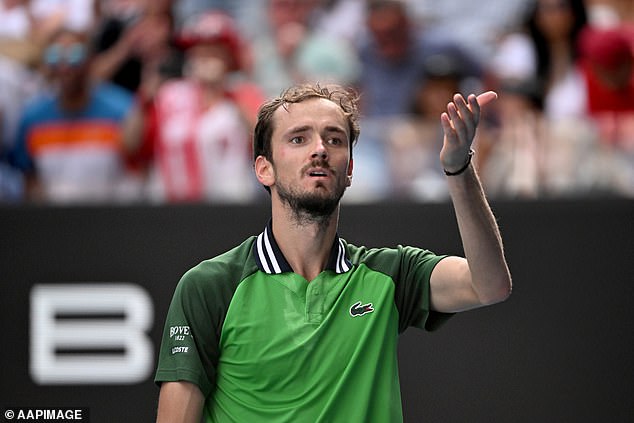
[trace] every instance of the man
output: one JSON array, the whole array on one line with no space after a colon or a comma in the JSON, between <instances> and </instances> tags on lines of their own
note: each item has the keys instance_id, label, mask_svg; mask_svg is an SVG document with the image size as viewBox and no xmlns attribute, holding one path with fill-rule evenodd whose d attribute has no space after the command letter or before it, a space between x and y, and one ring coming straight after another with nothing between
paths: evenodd
<instances>
[{"instance_id":1,"label":"man","mask_svg":"<svg viewBox=\"0 0 634 423\"><path fill-rule=\"evenodd\" d=\"M29 199L60 203L79 202L100 202L129 199L133 195L124 164L124 155L122 143L122 125L132 104L132 97L122 89L106 84L94 84L89 77L89 71L91 55L86 34L64 29L53 35L43 54L43 63L54 85L54 92L41 95L31 101L24 109L18 127L15 146L11 154L12 163L27 175Z\"/></svg>"},{"instance_id":2,"label":"man","mask_svg":"<svg viewBox=\"0 0 634 423\"><path fill-rule=\"evenodd\" d=\"M367 2L366 32L359 45L359 56L362 70L356 84L363 93L362 109L364 117L378 119L408 114L413 98L412 94L419 85L429 57L450 50L460 55L463 62L462 73L476 80L480 78L480 64L459 45L449 39L436 36L416 24L413 12L407 2L399 0L372 0Z\"/></svg>"},{"instance_id":3,"label":"man","mask_svg":"<svg viewBox=\"0 0 634 423\"><path fill-rule=\"evenodd\" d=\"M150 194L154 200L166 202L195 202L200 201L245 203L253 199L257 191L257 183L252 172L249 137L250 121L255 121L257 108L264 98L260 91L245 83L236 81L235 73L242 70L241 55L241 41L233 19L221 12L207 11L186 21L176 34L175 41L184 51L184 74L182 78L171 78L159 84L152 101L139 102L128 123L128 146L134 154L146 148L153 150L154 160L149 177Z\"/></svg>"},{"instance_id":4,"label":"man","mask_svg":"<svg viewBox=\"0 0 634 423\"><path fill-rule=\"evenodd\" d=\"M467 258L438 256L426 250L409 247L370 249L349 244L337 236L340 197L351 183L353 171L352 147L359 134L356 97L341 87L297 86L261 107L254 135L255 172L259 182L271 192L272 219L264 232L227 253L196 266L183 277L176 290L167 319L156 378L161 385L157 422L199 422L202 413L207 422L283 422L399 422L402 418L396 351L397 335L411 325L432 330L451 313L502 301L511 293L511 282L498 231L475 171L470 164L472 143L480 113L480 106L497 95L491 92L467 100L457 94L441 117L445 137L440 159L448 175L449 185Z\"/></svg>"},{"instance_id":5,"label":"man","mask_svg":"<svg viewBox=\"0 0 634 423\"><path fill-rule=\"evenodd\" d=\"M267 95L274 96L286 87L298 81L304 81L316 78L342 84L346 84L356 80L360 71L357 54L351 43L329 30L322 30L316 27L316 16L323 12L321 2L298 0L268 0L252 3L259 5L254 8L260 18L251 21L244 29L252 47L252 77ZM345 25L354 27L355 23L348 19Z\"/></svg>"}]
</instances>

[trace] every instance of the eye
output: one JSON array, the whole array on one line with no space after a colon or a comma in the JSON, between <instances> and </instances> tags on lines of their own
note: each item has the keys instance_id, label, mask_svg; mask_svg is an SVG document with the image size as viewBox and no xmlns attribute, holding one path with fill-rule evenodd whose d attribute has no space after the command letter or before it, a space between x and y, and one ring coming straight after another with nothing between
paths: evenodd
<instances>
[{"instance_id":1,"label":"eye","mask_svg":"<svg viewBox=\"0 0 634 423\"><path fill-rule=\"evenodd\" d=\"M58 45L51 45L45 50L44 55L44 62L49 65L56 65L60 60L62 53L62 48Z\"/></svg>"},{"instance_id":2,"label":"eye","mask_svg":"<svg viewBox=\"0 0 634 423\"><path fill-rule=\"evenodd\" d=\"M338 146L343 144L343 142L340 138L334 137L335 138L331 138L328 140L329 144Z\"/></svg>"},{"instance_id":3,"label":"eye","mask_svg":"<svg viewBox=\"0 0 634 423\"><path fill-rule=\"evenodd\" d=\"M292 144L301 144L304 142L304 138L300 136L297 136L292 138L288 141Z\"/></svg>"}]
</instances>

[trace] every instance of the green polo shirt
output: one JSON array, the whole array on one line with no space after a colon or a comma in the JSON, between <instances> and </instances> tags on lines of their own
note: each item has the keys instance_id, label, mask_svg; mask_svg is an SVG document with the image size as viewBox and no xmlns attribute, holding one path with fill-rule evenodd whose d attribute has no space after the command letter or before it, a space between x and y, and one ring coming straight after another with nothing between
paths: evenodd
<instances>
[{"instance_id":1,"label":"green polo shirt","mask_svg":"<svg viewBox=\"0 0 634 423\"><path fill-rule=\"evenodd\" d=\"M247 240L227 253L201 263L186 273L178 284L167 316L155 382L188 381L197 385L205 396L204 415L207 422L402 422L402 412L397 362L397 338L409 325L432 330L448 316L429 311L429 279L434 266L443 258L425 250L409 247L370 249L355 246L336 236L327 268L310 283L292 270L276 243L269 223L264 232Z\"/></svg>"}]
</instances>

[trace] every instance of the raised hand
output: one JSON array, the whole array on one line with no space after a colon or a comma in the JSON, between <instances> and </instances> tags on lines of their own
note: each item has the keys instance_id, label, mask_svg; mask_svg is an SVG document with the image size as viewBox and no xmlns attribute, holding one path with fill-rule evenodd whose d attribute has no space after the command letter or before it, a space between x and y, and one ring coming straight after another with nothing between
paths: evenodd
<instances>
[{"instance_id":1,"label":"raised hand","mask_svg":"<svg viewBox=\"0 0 634 423\"><path fill-rule=\"evenodd\" d=\"M458 171L468 163L471 147L480 117L480 107L492 101L497 98L497 93L492 91L488 91L476 97L474 94L469 95L466 102L462 94L455 94L452 101L447 104L447 112L441 113L441 122L444 133L443 146L440 155L441 164L446 171L450 172L454 172Z\"/></svg>"}]
</instances>

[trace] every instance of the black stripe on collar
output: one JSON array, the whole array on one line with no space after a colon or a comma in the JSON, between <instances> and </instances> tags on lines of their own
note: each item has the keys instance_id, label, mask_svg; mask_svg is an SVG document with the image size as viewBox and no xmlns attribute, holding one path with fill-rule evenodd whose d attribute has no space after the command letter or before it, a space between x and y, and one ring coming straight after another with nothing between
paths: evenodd
<instances>
[{"instance_id":1,"label":"black stripe on collar","mask_svg":"<svg viewBox=\"0 0 634 423\"><path fill-rule=\"evenodd\" d=\"M282 253L276 241L272 232L272 221L270 221L265 229L256 239L253 246L253 253L257 264L260 270L268 274L278 274L288 272L293 272L293 270ZM344 243L340 237L336 235L325 270L331 270L337 273L344 273L348 271L352 268L352 264L348 258Z\"/></svg>"}]
</instances>

